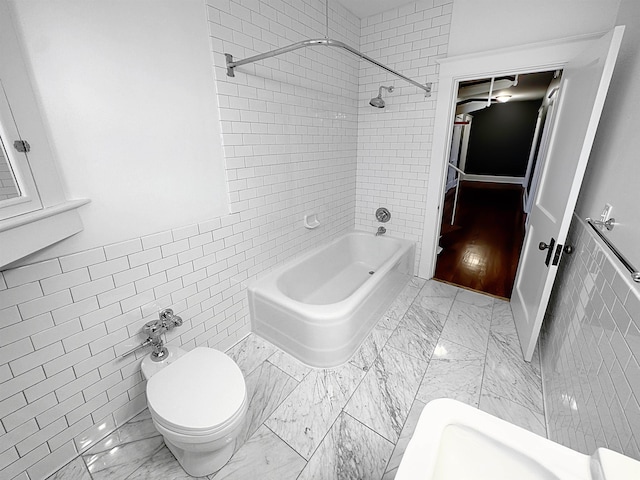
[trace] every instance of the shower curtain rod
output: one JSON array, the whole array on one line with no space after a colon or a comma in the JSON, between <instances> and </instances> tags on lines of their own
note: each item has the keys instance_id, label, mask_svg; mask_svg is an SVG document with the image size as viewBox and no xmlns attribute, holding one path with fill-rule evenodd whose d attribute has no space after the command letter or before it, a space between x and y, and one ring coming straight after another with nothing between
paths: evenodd
<instances>
[{"instance_id":1,"label":"shower curtain rod","mask_svg":"<svg viewBox=\"0 0 640 480\"><path fill-rule=\"evenodd\" d=\"M342 48L355 55L412 84L425 91L425 96L430 97L432 83L427 83L423 85L401 74L381 63L373 59L342 42L327 38L322 39L311 39L302 41L264 53L253 56L240 60L234 61L232 54L225 54L227 70L227 75L235 78L234 69L239 66L269 58L305 47L323 45Z\"/></svg>"}]
</instances>

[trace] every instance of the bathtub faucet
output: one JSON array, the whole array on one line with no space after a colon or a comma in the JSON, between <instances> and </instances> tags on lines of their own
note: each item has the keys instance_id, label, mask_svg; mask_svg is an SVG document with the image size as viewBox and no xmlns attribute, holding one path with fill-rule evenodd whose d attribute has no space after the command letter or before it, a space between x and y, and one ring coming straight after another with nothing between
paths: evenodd
<instances>
[{"instance_id":1,"label":"bathtub faucet","mask_svg":"<svg viewBox=\"0 0 640 480\"><path fill-rule=\"evenodd\" d=\"M377 231L375 235L376 236L380 236L386 233L386 228L382 226L380 226Z\"/></svg>"}]
</instances>

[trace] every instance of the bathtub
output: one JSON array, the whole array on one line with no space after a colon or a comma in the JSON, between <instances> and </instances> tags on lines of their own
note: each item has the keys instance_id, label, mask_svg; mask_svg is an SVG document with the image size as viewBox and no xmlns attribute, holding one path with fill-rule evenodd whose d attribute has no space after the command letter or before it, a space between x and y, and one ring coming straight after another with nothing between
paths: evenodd
<instances>
[{"instance_id":1,"label":"bathtub","mask_svg":"<svg viewBox=\"0 0 640 480\"><path fill-rule=\"evenodd\" d=\"M248 297L253 332L266 339L309 366L326 368L339 365L347 361L355 352L387 308L413 275L415 248L414 242L385 236L376 237L373 233L353 231L282 266L257 279L248 286Z\"/></svg>"}]
</instances>

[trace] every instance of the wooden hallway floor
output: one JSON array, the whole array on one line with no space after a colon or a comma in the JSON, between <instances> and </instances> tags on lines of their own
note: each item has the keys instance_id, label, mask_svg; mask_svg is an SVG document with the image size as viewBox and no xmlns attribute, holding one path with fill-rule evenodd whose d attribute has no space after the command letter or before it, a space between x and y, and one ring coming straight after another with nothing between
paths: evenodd
<instances>
[{"instance_id":1,"label":"wooden hallway floor","mask_svg":"<svg viewBox=\"0 0 640 480\"><path fill-rule=\"evenodd\" d=\"M436 267L435 278L446 282L506 299L510 298L524 236L524 215L522 211L522 187L514 185L473 182L461 182L457 210L454 225L450 224L454 189L450 190L445 199L440 245L444 249L438 256Z\"/></svg>"}]
</instances>

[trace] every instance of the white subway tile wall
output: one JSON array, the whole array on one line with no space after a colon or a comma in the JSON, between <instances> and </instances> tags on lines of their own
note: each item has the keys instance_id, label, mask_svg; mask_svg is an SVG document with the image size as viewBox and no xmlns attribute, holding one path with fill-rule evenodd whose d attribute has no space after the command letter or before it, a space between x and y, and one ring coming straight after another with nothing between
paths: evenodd
<instances>
[{"instance_id":1,"label":"white subway tile wall","mask_svg":"<svg viewBox=\"0 0 640 480\"><path fill-rule=\"evenodd\" d=\"M541 340L541 360L549 437L553 440L590 455L596 447L605 446L640 460L640 286L631 282L628 272L619 267L609 251L596 238L590 227L574 216L568 239L576 248L571 256L566 255L559 270L553 297L544 322Z\"/></svg>"},{"instance_id":2,"label":"white subway tile wall","mask_svg":"<svg viewBox=\"0 0 640 480\"><path fill-rule=\"evenodd\" d=\"M356 198L356 228L374 232L379 225L375 217L377 207L387 207L391 212L391 220L385 224L388 234L416 241L416 270L419 263L428 179L437 89L438 58L446 57L453 0L428 0L409 4L362 20L360 45L363 52L422 84L433 82L432 96L426 99L423 91L401 79L361 61L358 113L358 168ZM391 93L382 92L386 105L383 110L369 105L369 100L378 94L379 85L393 85L396 89Z\"/></svg>"},{"instance_id":3,"label":"white subway tile wall","mask_svg":"<svg viewBox=\"0 0 640 480\"><path fill-rule=\"evenodd\" d=\"M224 52L240 58L309 38L325 37L324 3L320 0L258 2L210 0L208 12L232 213L226 216L10 270L0 271L0 477L43 479L145 407L145 386L138 367L145 350L121 359L121 355L144 340L140 331L145 322L157 318L160 309L172 307L185 323L168 334L168 342L189 349L201 344L224 350L249 332L246 280L355 226L359 63L351 57L332 49L310 48L237 69L235 78L226 77ZM330 5L330 36L359 48L360 20L333 1ZM318 213L321 227L310 231L303 227L303 214Z\"/></svg>"}]
</instances>

